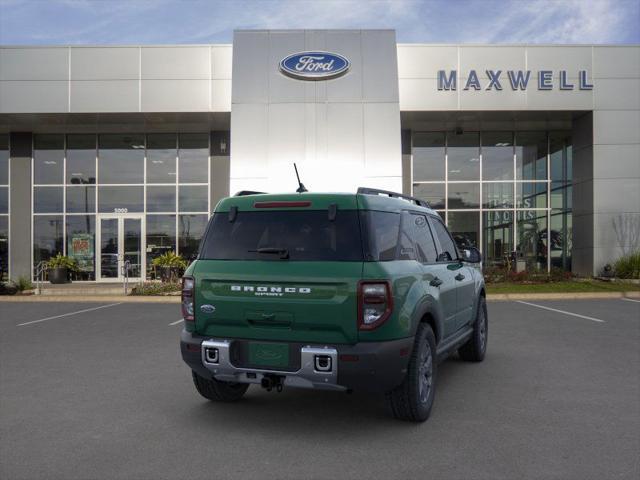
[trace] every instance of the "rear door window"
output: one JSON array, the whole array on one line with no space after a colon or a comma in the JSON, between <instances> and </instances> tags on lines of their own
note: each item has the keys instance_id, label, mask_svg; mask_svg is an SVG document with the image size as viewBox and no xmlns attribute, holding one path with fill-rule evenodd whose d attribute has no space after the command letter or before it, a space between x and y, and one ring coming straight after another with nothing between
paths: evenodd
<instances>
[{"instance_id":1,"label":"rear door window","mask_svg":"<svg viewBox=\"0 0 640 480\"><path fill-rule=\"evenodd\" d=\"M330 221L328 211L277 211L239 211L233 221L227 212L219 212L214 215L202 246L200 259L231 260L278 260L282 257L276 254L260 253L259 249L271 249L286 250L289 261L362 261L363 257L360 231L357 211L338 211L334 220Z\"/></svg>"},{"instance_id":2,"label":"rear door window","mask_svg":"<svg viewBox=\"0 0 640 480\"><path fill-rule=\"evenodd\" d=\"M397 260L416 260L415 244L414 240L415 234L412 223L413 223L412 215L407 212L403 212L401 219L401 227L399 244L399 248L396 257Z\"/></svg>"},{"instance_id":3,"label":"rear door window","mask_svg":"<svg viewBox=\"0 0 640 480\"><path fill-rule=\"evenodd\" d=\"M431 217L431 224L433 228L433 231L439 242L440 246L440 252L438 258L439 261L452 261L458 258L456 247L449 233L443 223L438 219Z\"/></svg>"},{"instance_id":4,"label":"rear door window","mask_svg":"<svg viewBox=\"0 0 640 480\"><path fill-rule=\"evenodd\" d=\"M425 215L413 214L412 219L415 235L415 241L417 249L417 259L423 263L431 263L436 261L437 256L437 252L432 233Z\"/></svg>"}]
</instances>

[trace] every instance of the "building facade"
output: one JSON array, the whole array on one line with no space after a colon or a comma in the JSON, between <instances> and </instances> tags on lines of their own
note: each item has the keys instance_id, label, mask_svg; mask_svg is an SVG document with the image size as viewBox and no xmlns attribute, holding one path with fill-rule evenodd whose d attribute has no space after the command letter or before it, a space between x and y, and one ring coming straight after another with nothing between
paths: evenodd
<instances>
[{"instance_id":1,"label":"building facade","mask_svg":"<svg viewBox=\"0 0 640 480\"><path fill-rule=\"evenodd\" d=\"M443 216L460 244L479 246L488 266L512 262L515 269L547 270L556 267L582 275L597 275L607 263L639 247L640 221L640 46L538 45L448 45L396 44L394 30L297 30L289 31L236 31L232 45L154 46L0 47L0 268L12 278L33 276L38 264L59 253L74 257L80 266L77 281L119 281L126 260L133 278L155 278L152 259L169 250L191 258L218 199L240 190L293 191L296 185L292 165L295 161L307 187L315 191L354 191L359 185L399 191L426 199Z\"/></svg>"}]
</instances>

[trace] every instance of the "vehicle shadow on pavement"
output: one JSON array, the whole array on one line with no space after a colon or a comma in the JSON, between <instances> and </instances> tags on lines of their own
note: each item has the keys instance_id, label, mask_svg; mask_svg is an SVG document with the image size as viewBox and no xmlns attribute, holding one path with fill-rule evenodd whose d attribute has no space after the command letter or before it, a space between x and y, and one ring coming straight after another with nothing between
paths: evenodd
<instances>
[{"instance_id":1,"label":"vehicle shadow on pavement","mask_svg":"<svg viewBox=\"0 0 640 480\"><path fill-rule=\"evenodd\" d=\"M379 429L387 429L394 426L400 429L421 425L395 420L387 414L383 395L358 392L350 394L339 392L315 391L290 388L285 388L281 393L264 391L259 386L253 385L248 391L244 398L235 403L215 403L204 400L194 405L192 409L184 411L187 422L192 422L200 428L208 424L213 431L220 429L235 429L250 430L256 434L268 434L309 435L312 431L318 437L342 435L353 437L366 436ZM456 374L470 365L454 357L440 364L437 391L437 403L447 404L447 384L455 383ZM433 414L437 414L437 408Z\"/></svg>"}]
</instances>

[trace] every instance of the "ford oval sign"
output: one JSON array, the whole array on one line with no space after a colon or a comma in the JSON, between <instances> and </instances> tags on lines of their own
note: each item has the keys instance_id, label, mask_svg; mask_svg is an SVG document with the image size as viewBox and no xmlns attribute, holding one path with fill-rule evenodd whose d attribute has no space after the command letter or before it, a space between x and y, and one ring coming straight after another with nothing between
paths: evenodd
<instances>
[{"instance_id":1,"label":"ford oval sign","mask_svg":"<svg viewBox=\"0 0 640 480\"><path fill-rule=\"evenodd\" d=\"M286 57L280 62L280 69L282 73L293 78L303 80L325 80L338 77L346 73L350 67L350 61L341 55L333 53L318 51L302 52L293 54Z\"/></svg>"}]
</instances>

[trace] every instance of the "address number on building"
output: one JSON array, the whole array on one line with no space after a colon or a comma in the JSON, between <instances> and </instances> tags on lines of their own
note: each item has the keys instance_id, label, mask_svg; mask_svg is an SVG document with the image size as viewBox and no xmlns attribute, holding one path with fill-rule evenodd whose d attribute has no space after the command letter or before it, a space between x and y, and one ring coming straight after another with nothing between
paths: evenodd
<instances>
[{"instance_id":1,"label":"address number on building","mask_svg":"<svg viewBox=\"0 0 640 480\"><path fill-rule=\"evenodd\" d=\"M128 208L114 208L114 213L128 213Z\"/></svg>"}]
</instances>

